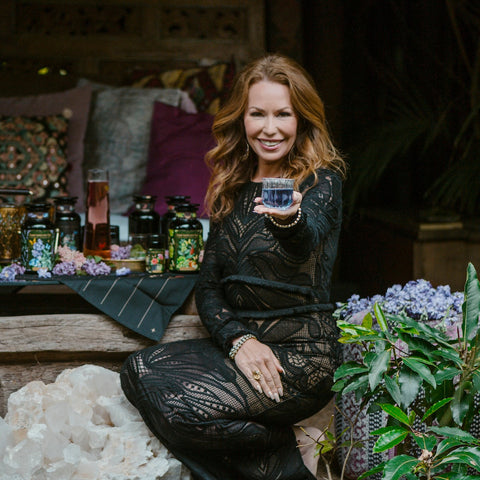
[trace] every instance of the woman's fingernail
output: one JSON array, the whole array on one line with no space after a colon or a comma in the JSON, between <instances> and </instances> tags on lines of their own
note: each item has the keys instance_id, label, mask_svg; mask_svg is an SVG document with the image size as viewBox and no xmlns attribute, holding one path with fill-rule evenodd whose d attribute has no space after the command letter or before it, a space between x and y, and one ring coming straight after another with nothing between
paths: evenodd
<instances>
[{"instance_id":1,"label":"woman's fingernail","mask_svg":"<svg viewBox=\"0 0 480 480\"><path fill-rule=\"evenodd\" d=\"M279 394L277 393L275 393L274 396L275 401L278 403L280 402Z\"/></svg>"},{"instance_id":2,"label":"woman's fingernail","mask_svg":"<svg viewBox=\"0 0 480 480\"><path fill-rule=\"evenodd\" d=\"M260 393L263 393L261 386L258 384L255 386L256 390Z\"/></svg>"},{"instance_id":3,"label":"woman's fingernail","mask_svg":"<svg viewBox=\"0 0 480 480\"><path fill-rule=\"evenodd\" d=\"M280 398L281 397L283 397L284 391L283 393L283 388L280 387L278 391L279 391Z\"/></svg>"}]
</instances>

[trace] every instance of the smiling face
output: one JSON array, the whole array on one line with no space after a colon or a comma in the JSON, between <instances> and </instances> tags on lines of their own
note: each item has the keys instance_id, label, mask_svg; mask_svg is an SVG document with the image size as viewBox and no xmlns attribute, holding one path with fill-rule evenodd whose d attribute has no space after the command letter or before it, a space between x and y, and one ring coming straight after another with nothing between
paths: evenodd
<instances>
[{"instance_id":1,"label":"smiling face","mask_svg":"<svg viewBox=\"0 0 480 480\"><path fill-rule=\"evenodd\" d=\"M259 170L267 169L268 172L280 173L283 161L293 146L297 135L298 120L291 103L290 94L288 87L276 82L262 80L252 85L249 90L247 107L244 116L244 125L248 143L258 157Z\"/></svg>"}]
</instances>

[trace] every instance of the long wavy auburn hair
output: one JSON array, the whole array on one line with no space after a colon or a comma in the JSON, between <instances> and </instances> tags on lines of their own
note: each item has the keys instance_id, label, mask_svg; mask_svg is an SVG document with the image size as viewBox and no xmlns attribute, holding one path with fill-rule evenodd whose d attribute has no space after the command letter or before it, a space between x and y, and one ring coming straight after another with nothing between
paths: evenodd
<instances>
[{"instance_id":1,"label":"long wavy auburn hair","mask_svg":"<svg viewBox=\"0 0 480 480\"><path fill-rule=\"evenodd\" d=\"M236 78L229 98L218 112L214 120L212 130L217 145L207 153L205 160L211 172L211 176L205 200L206 207L212 222L219 221L232 211L236 195L240 187L253 178L257 165L257 157L247 145L244 123L244 114L247 108L249 89L253 84L263 80L281 83L289 88L292 106L298 118L297 136L293 147L284 160L283 176L294 179L296 188L310 175L314 175L316 184L317 180L316 170L321 167L337 171L344 177L346 170L345 163L332 143L326 124L324 106L308 73L299 65L287 57L275 54L259 58L245 67Z\"/></svg>"}]
</instances>

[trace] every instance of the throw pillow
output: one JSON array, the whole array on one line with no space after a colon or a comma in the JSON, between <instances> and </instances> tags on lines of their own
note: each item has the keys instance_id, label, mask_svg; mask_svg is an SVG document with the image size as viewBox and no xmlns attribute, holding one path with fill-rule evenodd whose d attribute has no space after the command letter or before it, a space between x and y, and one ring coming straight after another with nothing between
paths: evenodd
<instances>
[{"instance_id":1,"label":"throw pillow","mask_svg":"<svg viewBox=\"0 0 480 480\"><path fill-rule=\"evenodd\" d=\"M84 211L84 188L82 164L84 157L84 138L87 125L91 94L91 87L87 85L82 87L54 93L19 97L6 97L0 98L0 115L11 116L19 115L28 116L41 116L62 114L66 111L70 114L67 137L68 148L67 152L68 166L66 173L68 195L78 197L76 210L80 212Z\"/></svg>"},{"instance_id":2,"label":"throw pillow","mask_svg":"<svg viewBox=\"0 0 480 480\"><path fill-rule=\"evenodd\" d=\"M20 116L0 116L0 183L7 188L23 188L31 190L36 201L43 201L53 196L67 195L67 181L66 174L68 167L68 162L66 154L68 121L63 115L51 115L30 117Z\"/></svg>"},{"instance_id":3,"label":"throw pillow","mask_svg":"<svg viewBox=\"0 0 480 480\"><path fill-rule=\"evenodd\" d=\"M149 149L146 180L142 188L142 194L150 194L159 196L155 209L163 216L168 209L163 197L174 195L190 195L190 202L200 204L199 216L206 217L203 207L205 195L209 180L210 173L204 161L205 154L215 145L211 130L214 116L204 112L193 114L188 113L180 109L159 102L155 102L153 115Z\"/></svg>"},{"instance_id":4,"label":"throw pillow","mask_svg":"<svg viewBox=\"0 0 480 480\"><path fill-rule=\"evenodd\" d=\"M180 105L182 95L180 90L174 89L142 89L130 87L117 87L95 86L92 98L91 114L85 141L85 149L84 176L90 168L105 168L109 170L110 192L110 207L111 213L124 213L132 203L132 197L140 192L145 176L147 162L150 128L154 102L159 101L175 106Z\"/></svg>"},{"instance_id":5,"label":"throw pillow","mask_svg":"<svg viewBox=\"0 0 480 480\"><path fill-rule=\"evenodd\" d=\"M166 71L144 70L135 70L132 75L132 85L139 87L151 87L178 88L187 92L194 102L199 112L203 111L214 115L217 112L220 105L228 95L233 83L236 69L233 59L230 63L222 62L206 67L199 67L187 69L178 69Z\"/></svg>"}]
</instances>

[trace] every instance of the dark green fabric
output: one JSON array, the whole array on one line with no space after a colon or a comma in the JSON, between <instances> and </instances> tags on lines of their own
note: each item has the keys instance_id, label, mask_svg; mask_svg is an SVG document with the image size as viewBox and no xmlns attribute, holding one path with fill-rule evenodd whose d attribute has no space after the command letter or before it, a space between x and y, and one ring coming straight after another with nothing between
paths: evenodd
<instances>
[{"instance_id":1,"label":"dark green fabric","mask_svg":"<svg viewBox=\"0 0 480 480\"><path fill-rule=\"evenodd\" d=\"M58 277L58 281L74 290L87 301L104 313L128 328L144 336L157 341L161 338L172 316L183 304L193 289L197 279L197 275L178 275L164 274L162 275L140 275L120 277L106 276L91 277L87 276Z\"/></svg>"}]
</instances>

